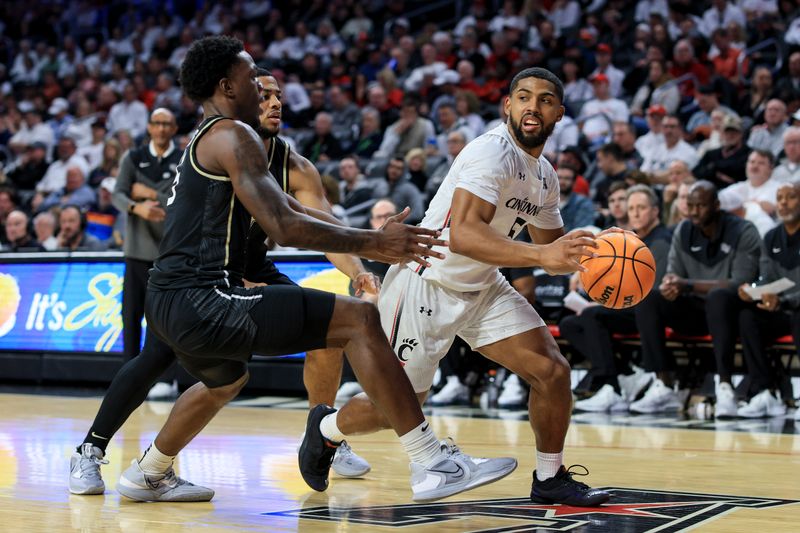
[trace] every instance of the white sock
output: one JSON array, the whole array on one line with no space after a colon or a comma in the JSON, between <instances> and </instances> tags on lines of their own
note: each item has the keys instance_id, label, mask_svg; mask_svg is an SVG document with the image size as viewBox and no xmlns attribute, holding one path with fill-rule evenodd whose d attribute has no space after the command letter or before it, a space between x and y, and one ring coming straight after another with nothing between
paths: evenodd
<instances>
[{"instance_id":1,"label":"white sock","mask_svg":"<svg viewBox=\"0 0 800 533\"><path fill-rule=\"evenodd\" d=\"M337 419L338 411L325 416L320 423L320 430L323 436L334 443L339 443L345 439L345 437L342 433L337 424Z\"/></svg>"},{"instance_id":2,"label":"white sock","mask_svg":"<svg viewBox=\"0 0 800 533\"><path fill-rule=\"evenodd\" d=\"M544 453L537 450L536 454L537 458L536 476L538 480L543 481L553 477L557 474L563 462L563 451L558 453Z\"/></svg>"},{"instance_id":3,"label":"white sock","mask_svg":"<svg viewBox=\"0 0 800 533\"><path fill-rule=\"evenodd\" d=\"M423 421L420 425L400 437L401 442L412 462L420 464L427 467L442 455L441 446L435 434L427 421Z\"/></svg>"},{"instance_id":4,"label":"white sock","mask_svg":"<svg viewBox=\"0 0 800 533\"><path fill-rule=\"evenodd\" d=\"M164 473L172 466L175 456L168 456L159 451L153 442L144 453L139 463L141 469L147 474L160 474Z\"/></svg>"}]
</instances>

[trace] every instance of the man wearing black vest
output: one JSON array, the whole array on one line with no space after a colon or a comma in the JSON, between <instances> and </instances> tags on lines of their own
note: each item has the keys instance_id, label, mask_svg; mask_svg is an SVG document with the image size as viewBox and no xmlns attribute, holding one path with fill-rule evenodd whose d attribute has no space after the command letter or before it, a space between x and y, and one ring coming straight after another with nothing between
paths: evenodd
<instances>
[{"instance_id":1,"label":"man wearing black vest","mask_svg":"<svg viewBox=\"0 0 800 533\"><path fill-rule=\"evenodd\" d=\"M131 149L122 158L112 201L117 210L128 214L124 243L125 269L122 306L124 354L127 361L139 354L141 344L141 323L144 312L144 302L149 270L158 254L158 249L163 233L166 201L169 196L181 154L172 141L177 129L176 119L171 111L165 108L158 108L151 113L147 127L150 142ZM154 385L148 397L152 398L177 396L176 384L161 382Z\"/></svg>"},{"instance_id":2,"label":"man wearing black vest","mask_svg":"<svg viewBox=\"0 0 800 533\"><path fill-rule=\"evenodd\" d=\"M715 416L736 416L737 408L731 384L732 362L737 335L737 319L742 303L737 294L738 286L756 279L761 242L758 232L751 223L721 210L715 185L705 180L693 184L687 200L689 219L681 222L675 230L668 258L667 271L659 287L635 308L636 320L642 343L642 363L645 370L656 374L643 398L630 404L631 412L652 413L678 410L682 407L673 386L675 363L674 356L665 346L665 326L685 335L711 335L717 368L720 380L716 388Z\"/></svg>"}]
</instances>

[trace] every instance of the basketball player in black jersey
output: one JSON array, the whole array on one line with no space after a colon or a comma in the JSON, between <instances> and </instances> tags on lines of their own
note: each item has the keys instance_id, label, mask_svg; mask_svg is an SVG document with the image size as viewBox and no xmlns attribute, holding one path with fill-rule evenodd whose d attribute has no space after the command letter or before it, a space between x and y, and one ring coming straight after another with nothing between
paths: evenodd
<instances>
[{"instance_id":1,"label":"basketball player in black jersey","mask_svg":"<svg viewBox=\"0 0 800 533\"><path fill-rule=\"evenodd\" d=\"M361 230L343 227L329 214L303 206L283 193L268 171L268 155L254 130L259 124L260 87L254 62L236 38L212 36L193 43L181 66L181 85L188 96L203 105L205 118L185 152L168 201L165 235L149 281L146 308L149 327L174 350L181 364L201 382L188 389L176 402L164 427L140 460L134 462L122 475L117 489L128 498L145 501L203 501L212 498L214 492L176 477L171 465L176 455L247 382L247 364L252 352L273 355L318 349L327 346L343 347L363 387L390 422L411 458L412 488L415 500L432 500L455 494L504 477L516 467L515 459L474 460L452 445L440 444L424 418L413 391L380 326L375 306L359 300L294 286L243 287L243 274L256 260L245 253L252 218L276 243L338 253L353 253L383 262L415 261L426 265L433 245L444 245L435 232L401 224L409 210L389 219L380 230ZM315 491L327 488L330 463L338 443L323 438L318 423L334 409L320 404L311 411L299 457L301 476Z\"/></svg>"},{"instance_id":2,"label":"basketball player in black jersey","mask_svg":"<svg viewBox=\"0 0 800 533\"><path fill-rule=\"evenodd\" d=\"M282 115L281 90L276 79L266 69L258 69L258 79L262 96L260 122L257 132L262 139L269 159L270 171L284 192L290 194L304 206L332 213L331 207L326 198L319 172L310 161L291 149L287 143L278 137ZM306 354L303 370L303 377L310 407L320 404L333 405L342 374L343 354L341 348L329 348L310 351ZM380 280L378 276L366 270L359 257L347 254L327 254L327 258L339 270L350 278L356 295L360 296L364 292L376 296L380 287ZM359 477L369 472L370 466L364 459L353 452L345 440L335 454L332 467L337 474L347 477ZM276 269L271 279L263 280L265 284L293 283Z\"/></svg>"},{"instance_id":3,"label":"basketball player in black jersey","mask_svg":"<svg viewBox=\"0 0 800 533\"><path fill-rule=\"evenodd\" d=\"M100 470L108 443L134 410L143 402L150 387L175 359L174 351L156 336L148 333L141 354L124 365L111 383L93 423L84 440L72 457L69 488L72 493L86 495L103 494L105 487ZM285 193L290 193L304 205L330 212L330 207L325 198L318 171L309 161L295 152L283 141L277 137L280 127L281 111L280 90L275 79L263 68L259 73L263 97L258 133L262 137L267 154L270 172ZM310 405L324 404L333 405L342 370L342 349L334 348L309 352L304 365L304 383L308 392ZM256 224L252 229L249 256L256 259L252 269L245 271L245 280L255 284L295 284L269 261L261 263L267 248L262 244L266 236ZM378 277L366 271L357 256L344 254L329 254L328 258L337 268L353 280L353 286L357 295L363 292L376 294L381 286ZM334 458L333 467L337 474L347 477L359 477L369 472L371 466L343 441Z\"/></svg>"}]
</instances>

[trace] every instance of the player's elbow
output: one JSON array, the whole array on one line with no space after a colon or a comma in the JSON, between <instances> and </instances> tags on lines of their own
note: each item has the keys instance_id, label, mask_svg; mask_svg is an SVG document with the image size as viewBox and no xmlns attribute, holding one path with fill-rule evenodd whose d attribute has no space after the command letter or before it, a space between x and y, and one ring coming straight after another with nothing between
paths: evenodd
<instances>
[{"instance_id":1,"label":"player's elbow","mask_svg":"<svg viewBox=\"0 0 800 533\"><path fill-rule=\"evenodd\" d=\"M449 237L449 248L451 252L463 255L468 255L472 242L470 238L462 231L456 231L451 228L451 231Z\"/></svg>"}]
</instances>

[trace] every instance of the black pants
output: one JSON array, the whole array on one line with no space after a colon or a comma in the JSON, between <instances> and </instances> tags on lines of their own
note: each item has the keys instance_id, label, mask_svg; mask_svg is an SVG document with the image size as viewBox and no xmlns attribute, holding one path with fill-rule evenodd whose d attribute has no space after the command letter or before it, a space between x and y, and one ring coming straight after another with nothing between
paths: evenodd
<instances>
[{"instance_id":1,"label":"black pants","mask_svg":"<svg viewBox=\"0 0 800 533\"><path fill-rule=\"evenodd\" d=\"M628 334L637 333L634 309L613 310L600 306L587 307L580 315L574 315L563 318L559 324L560 333L563 338L567 339L571 346L592 363L591 370L593 374L599 377L612 377L618 375L619 371L613 349L612 334Z\"/></svg>"},{"instance_id":2,"label":"black pants","mask_svg":"<svg viewBox=\"0 0 800 533\"><path fill-rule=\"evenodd\" d=\"M768 356L767 345L774 340L787 334L791 334L796 343L800 338L800 311L784 312L786 311L771 312L759 309L752 303L741 310L738 321L744 356L748 374L751 381L750 392L757 393L766 389L774 389L778 387L777 377L772 369Z\"/></svg>"},{"instance_id":3,"label":"black pants","mask_svg":"<svg viewBox=\"0 0 800 533\"><path fill-rule=\"evenodd\" d=\"M636 323L639 330L642 344L642 361L644 369L651 372L675 371L675 356L665 346L665 327L670 327L678 333L685 335L711 335L717 371L723 379L729 379L732 373L734 352L738 331L738 315L744 304L737 295L736 288L721 288L710 291L704 299L693 296L680 296L673 301L666 300L655 288L648 297L635 308Z\"/></svg>"},{"instance_id":4,"label":"black pants","mask_svg":"<svg viewBox=\"0 0 800 533\"><path fill-rule=\"evenodd\" d=\"M152 262L129 258L125 258L125 265L122 304L123 338L123 350L126 361L138 355L141 348L142 330L141 323L144 316L144 307L149 271L152 266Z\"/></svg>"}]
</instances>

